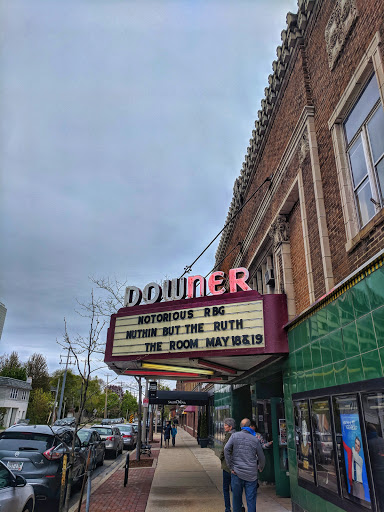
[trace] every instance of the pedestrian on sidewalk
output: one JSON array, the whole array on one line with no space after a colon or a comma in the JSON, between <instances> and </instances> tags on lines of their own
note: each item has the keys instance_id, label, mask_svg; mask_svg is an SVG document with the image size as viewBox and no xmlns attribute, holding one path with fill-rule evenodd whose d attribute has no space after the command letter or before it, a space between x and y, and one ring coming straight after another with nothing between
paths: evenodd
<instances>
[{"instance_id":1,"label":"pedestrian on sidewalk","mask_svg":"<svg viewBox=\"0 0 384 512\"><path fill-rule=\"evenodd\" d=\"M265 441L263 435L257 430L259 430L255 421L251 419L250 426L256 433L256 436L260 442L261 445L263 449L268 449L273 443L273 441L267 442Z\"/></svg>"},{"instance_id":2,"label":"pedestrian on sidewalk","mask_svg":"<svg viewBox=\"0 0 384 512\"><path fill-rule=\"evenodd\" d=\"M177 432L177 428L175 424L173 422L171 430L172 440L172 446L175 446L175 441Z\"/></svg>"},{"instance_id":3,"label":"pedestrian on sidewalk","mask_svg":"<svg viewBox=\"0 0 384 512\"><path fill-rule=\"evenodd\" d=\"M224 449L232 434L236 432L235 427L235 420L232 418L224 418L224 427L225 435L222 449L220 453L219 457L221 461L221 467L223 471L223 491L225 506L225 512L231 512L230 490L231 486L231 471L226 462L224 454Z\"/></svg>"},{"instance_id":4,"label":"pedestrian on sidewalk","mask_svg":"<svg viewBox=\"0 0 384 512\"><path fill-rule=\"evenodd\" d=\"M169 443L171 434L171 429L172 429L170 420L169 422L168 420L165 428L164 431L164 444L165 448L169 447Z\"/></svg>"},{"instance_id":5,"label":"pedestrian on sidewalk","mask_svg":"<svg viewBox=\"0 0 384 512\"><path fill-rule=\"evenodd\" d=\"M224 453L227 464L231 471L231 482L233 497L233 512L241 512L242 506L242 497L243 489L245 492L248 512L256 512L257 482L258 484L258 472L264 470L265 458L263 450L254 430L250 428L250 421L247 417L240 422L241 431L231 435L224 449Z\"/></svg>"}]
</instances>

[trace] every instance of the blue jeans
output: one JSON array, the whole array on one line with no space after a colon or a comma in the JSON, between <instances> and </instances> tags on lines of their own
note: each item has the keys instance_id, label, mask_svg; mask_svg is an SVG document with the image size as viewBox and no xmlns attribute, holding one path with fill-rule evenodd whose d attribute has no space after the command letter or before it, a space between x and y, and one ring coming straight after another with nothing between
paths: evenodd
<instances>
[{"instance_id":1,"label":"blue jeans","mask_svg":"<svg viewBox=\"0 0 384 512\"><path fill-rule=\"evenodd\" d=\"M225 512L230 512L231 510L230 494L231 482L231 473L227 473L229 472L223 470L223 491L225 506Z\"/></svg>"},{"instance_id":2,"label":"blue jeans","mask_svg":"<svg viewBox=\"0 0 384 512\"><path fill-rule=\"evenodd\" d=\"M232 473L231 476L231 481L233 497L233 512L241 512L242 506L242 494L244 488L247 505L247 512L256 512L257 483L257 479L254 481L247 481L240 478Z\"/></svg>"}]
</instances>

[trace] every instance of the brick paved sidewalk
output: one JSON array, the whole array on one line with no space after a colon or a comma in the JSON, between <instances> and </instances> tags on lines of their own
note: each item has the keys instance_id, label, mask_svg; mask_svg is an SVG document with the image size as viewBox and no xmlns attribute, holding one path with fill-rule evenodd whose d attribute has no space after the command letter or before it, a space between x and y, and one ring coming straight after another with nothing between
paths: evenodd
<instances>
[{"instance_id":1,"label":"brick paved sidewalk","mask_svg":"<svg viewBox=\"0 0 384 512\"><path fill-rule=\"evenodd\" d=\"M91 495L90 512L145 512L153 478L155 472L155 468L134 468L129 470L129 477L127 487L123 487L124 477L124 470L118 470ZM82 504L81 512L85 511L85 504Z\"/></svg>"},{"instance_id":2,"label":"brick paved sidewalk","mask_svg":"<svg viewBox=\"0 0 384 512\"><path fill-rule=\"evenodd\" d=\"M124 488L124 469L118 469L91 494L90 512L145 512L146 507L155 471L155 467L129 468L128 484ZM152 451L152 457L157 460L159 453L159 449L154 448ZM84 512L86 507L85 502L85 495L80 512ZM135 459L135 452L130 456Z\"/></svg>"}]
</instances>

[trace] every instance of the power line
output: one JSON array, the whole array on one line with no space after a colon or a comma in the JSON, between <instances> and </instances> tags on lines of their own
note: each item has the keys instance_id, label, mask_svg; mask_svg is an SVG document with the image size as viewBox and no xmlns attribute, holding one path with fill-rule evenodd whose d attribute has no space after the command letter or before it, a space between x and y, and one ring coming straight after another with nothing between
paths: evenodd
<instances>
[{"instance_id":1,"label":"power line","mask_svg":"<svg viewBox=\"0 0 384 512\"><path fill-rule=\"evenodd\" d=\"M242 206L236 211L228 222L224 226L221 230L206 247L192 263L191 265L187 265L184 269L184 273L180 277L180 279L187 273L191 271L193 266L207 250L214 242L227 227L243 209L254 196L262 187L266 182L271 182L273 178L273 173L267 177Z\"/></svg>"}]
</instances>

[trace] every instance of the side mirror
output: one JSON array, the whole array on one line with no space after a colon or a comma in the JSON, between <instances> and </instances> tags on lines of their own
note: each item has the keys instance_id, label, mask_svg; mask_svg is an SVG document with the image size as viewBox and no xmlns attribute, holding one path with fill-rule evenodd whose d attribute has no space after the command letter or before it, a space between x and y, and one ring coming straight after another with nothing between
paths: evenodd
<instances>
[{"instance_id":1,"label":"side mirror","mask_svg":"<svg viewBox=\"0 0 384 512\"><path fill-rule=\"evenodd\" d=\"M24 487L27 483L26 479L22 476L20 475L16 475L14 482L13 480L14 486L15 487Z\"/></svg>"}]
</instances>

